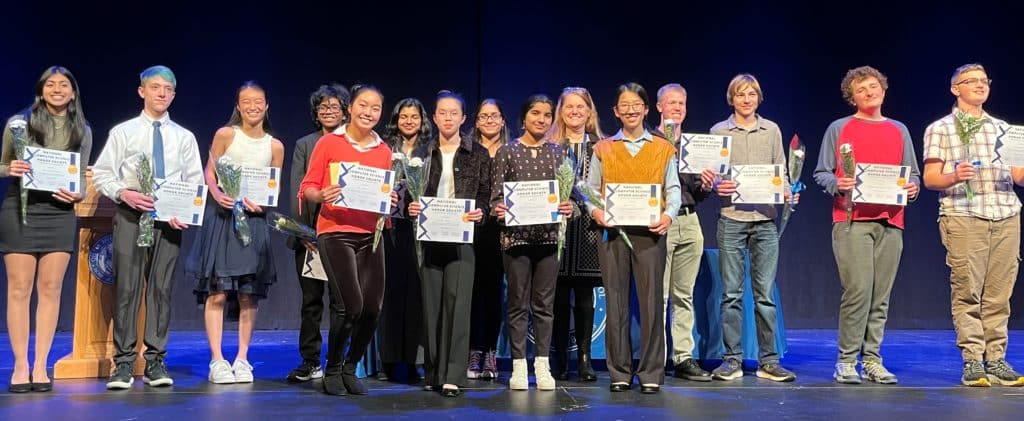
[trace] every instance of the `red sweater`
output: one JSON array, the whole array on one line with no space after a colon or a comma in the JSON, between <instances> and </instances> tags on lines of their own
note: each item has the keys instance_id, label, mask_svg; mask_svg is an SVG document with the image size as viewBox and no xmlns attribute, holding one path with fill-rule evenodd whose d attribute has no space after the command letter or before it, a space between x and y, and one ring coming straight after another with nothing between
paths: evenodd
<instances>
[{"instance_id":1,"label":"red sweater","mask_svg":"<svg viewBox=\"0 0 1024 421\"><path fill-rule=\"evenodd\" d=\"M895 165L903 165L904 145L904 137L899 127L890 120L883 122L867 122L852 117L842 128L835 143L836 177L844 177L840 148L844 143L852 144L855 162L860 163ZM904 206L858 203L853 208L852 219L856 221L883 220L900 229L904 229ZM845 197L837 196L833 201L833 222L846 222Z\"/></svg>"},{"instance_id":2,"label":"red sweater","mask_svg":"<svg viewBox=\"0 0 1024 421\"><path fill-rule=\"evenodd\" d=\"M319 190L331 185L337 184L337 180L330 180L330 164L344 162L349 163L354 162L371 167L390 170L392 151L384 142L365 152L356 150L345 135L327 134L317 141L311 156L307 172L299 187L298 198L303 199L305 190L312 188ZM379 214L339 207L326 203L321 208L316 230L318 234L333 232L364 233L374 233Z\"/></svg>"}]
</instances>

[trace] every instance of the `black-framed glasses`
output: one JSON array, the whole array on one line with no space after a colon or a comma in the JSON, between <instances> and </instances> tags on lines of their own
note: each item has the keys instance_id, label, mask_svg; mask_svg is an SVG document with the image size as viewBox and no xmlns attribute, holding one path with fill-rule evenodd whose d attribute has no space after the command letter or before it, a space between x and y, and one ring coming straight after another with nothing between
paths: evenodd
<instances>
[{"instance_id":1,"label":"black-framed glasses","mask_svg":"<svg viewBox=\"0 0 1024 421\"><path fill-rule=\"evenodd\" d=\"M993 80L988 78L970 78L957 82L956 85L967 85L976 86L980 84L988 86L991 86Z\"/></svg>"},{"instance_id":2,"label":"black-framed glasses","mask_svg":"<svg viewBox=\"0 0 1024 421\"><path fill-rule=\"evenodd\" d=\"M317 109L319 113L336 113L342 110L340 105L331 104L333 105L318 105Z\"/></svg>"},{"instance_id":3,"label":"black-framed glasses","mask_svg":"<svg viewBox=\"0 0 1024 421\"><path fill-rule=\"evenodd\" d=\"M638 102L630 104L622 103L616 105L619 110L623 112L627 112L631 110L636 111L642 111L646 105L642 102Z\"/></svg>"},{"instance_id":4,"label":"black-framed glasses","mask_svg":"<svg viewBox=\"0 0 1024 421\"><path fill-rule=\"evenodd\" d=\"M490 120L496 121L500 121L502 117L500 113L490 113L488 114L481 114L477 116L477 120L481 122L492 121Z\"/></svg>"}]
</instances>

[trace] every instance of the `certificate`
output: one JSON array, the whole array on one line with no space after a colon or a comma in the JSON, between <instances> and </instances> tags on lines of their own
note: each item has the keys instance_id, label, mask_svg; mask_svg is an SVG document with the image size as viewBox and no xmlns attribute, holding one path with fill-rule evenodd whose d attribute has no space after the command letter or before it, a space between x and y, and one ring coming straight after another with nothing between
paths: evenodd
<instances>
[{"instance_id":1,"label":"certificate","mask_svg":"<svg viewBox=\"0 0 1024 421\"><path fill-rule=\"evenodd\" d=\"M748 204L784 204L784 185L783 181L784 169L782 165L736 165L731 168L731 176L736 185L736 191L732 196L732 203L737 204L743 203Z\"/></svg>"},{"instance_id":2,"label":"certificate","mask_svg":"<svg viewBox=\"0 0 1024 421\"><path fill-rule=\"evenodd\" d=\"M554 180L537 181L503 182L505 204L508 208L505 217L506 226L518 226L556 223L561 221L561 215L558 211L558 200L559 194L558 183Z\"/></svg>"},{"instance_id":3,"label":"certificate","mask_svg":"<svg viewBox=\"0 0 1024 421\"><path fill-rule=\"evenodd\" d=\"M331 176L342 189L341 195L332 204L336 206L386 215L390 213L392 185L394 178L394 171L361 165L357 163L330 163Z\"/></svg>"},{"instance_id":4,"label":"certificate","mask_svg":"<svg viewBox=\"0 0 1024 421\"><path fill-rule=\"evenodd\" d=\"M160 179L156 179L154 183L154 194L155 220L166 221L176 218L181 222L191 225L202 225L208 188L206 185L189 183L180 181L172 181Z\"/></svg>"},{"instance_id":5,"label":"certificate","mask_svg":"<svg viewBox=\"0 0 1024 421\"><path fill-rule=\"evenodd\" d=\"M470 221L467 214L475 208L475 200L469 199L461 199L426 197L420 197L422 208L418 221L417 240L424 241L455 243L472 243L475 223Z\"/></svg>"},{"instance_id":6,"label":"certificate","mask_svg":"<svg viewBox=\"0 0 1024 421\"><path fill-rule=\"evenodd\" d=\"M852 200L856 203L867 203L905 206L907 202L907 193L904 188L910 175L910 168L906 166L874 164L865 164L857 163L856 168L856 182L853 192Z\"/></svg>"},{"instance_id":7,"label":"certificate","mask_svg":"<svg viewBox=\"0 0 1024 421\"><path fill-rule=\"evenodd\" d=\"M620 226L648 226L659 221L662 213L662 184L625 184L607 183L605 187L605 221Z\"/></svg>"},{"instance_id":8,"label":"certificate","mask_svg":"<svg viewBox=\"0 0 1024 421\"><path fill-rule=\"evenodd\" d=\"M83 188L81 181L80 154L76 152L71 152L26 146L23 160L30 163L32 170L21 178L22 188L26 189L56 192L62 188L74 193L82 193Z\"/></svg>"},{"instance_id":9,"label":"certificate","mask_svg":"<svg viewBox=\"0 0 1024 421\"><path fill-rule=\"evenodd\" d=\"M324 267L320 258L320 254L318 253L311 252L307 249L305 256L304 264L301 276L324 281L328 280Z\"/></svg>"},{"instance_id":10,"label":"certificate","mask_svg":"<svg viewBox=\"0 0 1024 421\"><path fill-rule=\"evenodd\" d=\"M1024 126L1006 125L997 126L997 134L995 146L995 156L992 163L1020 167L1024 166Z\"/></svg>"},{"instance_id":11,"label":"certificate","mask_svg":"<svg viewBox=\"0 0 1024 421\"><path fill-rule=\"evenodd\" d=\"M704 134L688 134L684 133L680 135L679 152L679 173L685 173L698 174L709 168L720 174L727 174L729 170L731 149L731 136L727 136Z\"/></svg>"},{"instance_id":12,"label":"certificate","mask_svg":"<svg viewBox=\"0 0 1024 421\"><path fill-rule=\"evenodd\" d=\"M248 199L259 206L265 206L276 207L277 205L280 193L280 183L281 169L274 167L243 167L241 181L241 196Z\"/></svg>"}]
</instances>

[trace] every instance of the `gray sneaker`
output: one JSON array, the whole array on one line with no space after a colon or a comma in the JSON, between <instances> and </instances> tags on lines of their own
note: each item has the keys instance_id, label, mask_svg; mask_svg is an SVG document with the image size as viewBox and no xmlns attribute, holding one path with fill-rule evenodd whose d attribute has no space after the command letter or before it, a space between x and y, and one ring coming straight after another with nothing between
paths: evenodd
<instances>
[{"instance_id":1,"label":"gray sneaker","mask_svg":"<svg viewBox=\"0 0 1024 421\"><path fill-rule=\"evenodd\" d=\"M881 361L869 360L862 362L862 368L864 376L867 380L881 384L897 384L899 379L884 366Z\"/></svg>"},{"instance_id":2,"label":"gray sneaker","mask_svg":"<svg viewBox=\"0 0 1024 421\"><path fill-rule=\"evenodd\" d=\"M712 372L712 378L716 380L733 380L743 376L742 365L739 360L727 359L721 363L721 365Z\"/></svg>"},{"instance_id":3,"label":"gray sneaker","mask_svg":"<svg viewBox=\"0 0 1024 421\"><path fill-rule=\"evenodd\" d=\"M985 367L981 361L975 360L965 360L963 367L963 372L961 381L963 385L978 387L989 387L991 384L986 374Z\"/></svg>"},{"instance_id":4,"label":"gray sneaker","mask_svg":"<svg viewBox=\"0 0 1024 421\"><path fill-rule=\"evenodd\" d=\"M109 390L122 390L131 388L134 381L133 364L130 362L119 362L116 366L114 371L107 381L106 388Z\"/></svg>"},{"instance_id":5,"label":"gray sneaker","mask_svg":"<svg viewBox=\"0 0 1024 421\"><path fill-rule=\"evenodd\" d=\"M1018 373L1003 359L992 361L988 361L985 368L988 380L993 384L998 384L1004 386L1024 386L1024 376Z\"/></svg>"},{"instance_id":6,"label":"gray sneaker","mask_svg":"<svg viewBox=\"0 0 1024 421\"><path fill-rule=\"evenodd\" d=\"M836 382L844 384L861 384L862 381L860 376L856 369L856 362L840 362L835 364L834 378Z\"/></svg>"},{"instance_id":7,"label":"gray sneaker","mask_svg":"<svg viewBox=\"0 0 1024 421\"><path fill-rule=\"evenodd\" d=\"M777 362L771 362L767 363L761 364L756 372L756 377L763 378L778 382L791 382L796 379L796 375L783 367Z\"/></svg>"}]
</instances>

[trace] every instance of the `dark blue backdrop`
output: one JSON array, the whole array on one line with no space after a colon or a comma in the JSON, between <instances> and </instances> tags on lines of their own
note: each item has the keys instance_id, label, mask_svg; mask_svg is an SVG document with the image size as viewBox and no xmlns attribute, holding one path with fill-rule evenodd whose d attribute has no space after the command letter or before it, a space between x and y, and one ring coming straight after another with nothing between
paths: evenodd
<instances>
[{"instance_id":1,"label":"dark blue backdrop","mask_svg":"<svg viewBox=\"0 0 1024 421\"><path fill-rule=\"evenodd\" d=\"M231 112L236 87L251 78L267 87L276 135L288 145L311 129L306 97L317 85L329 81L374 83L385 93L386 108L407 95L429 101L438 89L457 89L472 103L489 96L505 101L510 120L516 118L519 101L536 91L555 96L563 86L585 86L593 92L607 133L616 129L610 110L617 84L637 80L653 93L663 83L680 82L689 90L687 131L702 132L730 113L723 96L729 79L738 72L751 72L760 78L767 99L759 111L780 124L786 139L797 132L808 145L809 161L803 179L808 182L823 131L831 121L852 112L841 98L839 83L847 69L868 63L887 74L890 85L883 113L910 127L918 154L925 125L949 112L953 99L947 90L951 70L966 62L982 62L995 82L986 110L1013 123L1024 124L1022 62L1017 56L1024 34L1018 19L1024 9L1009 2L929 2L918 5L816 2L782 4L775 2L629 2L613 5L590 1L540 2L492 2L476 1L399 3L395 2L340 2L314 5L277 1L275 6L238 9L209 2L195 5L170 2L99 7L85 2L21 2L6 5L0 25L3 65L0 69L0 115L10 115L30 103L33 83L46 65L59 64L70 68L79 79L85 111L96 135L95 158L110 126L138 114L142 105L136 93L138 71L152 64L165 64L175 70L180 84L171 117L197 134L203 150ZM778 275L788 328L835 328L840 290L829 241L829 199L814 187L806 192L784 240ZM890 328L950 328L948 273L937 231L937 195L927 191L909 208L903 263L891 298ZM297 328L299 292L285 252L279 258L280 279L260 315L261 328ZM175 286L175 329L202 328L201 314L194 309L190 283L183 279ZM707 246L715 247L716 200L700 206ZM74 285L69 274L60 328L70 329ZM1017 313L1010 327L1024 328L1024 317Z\"/></svg>"}]
</instances>

